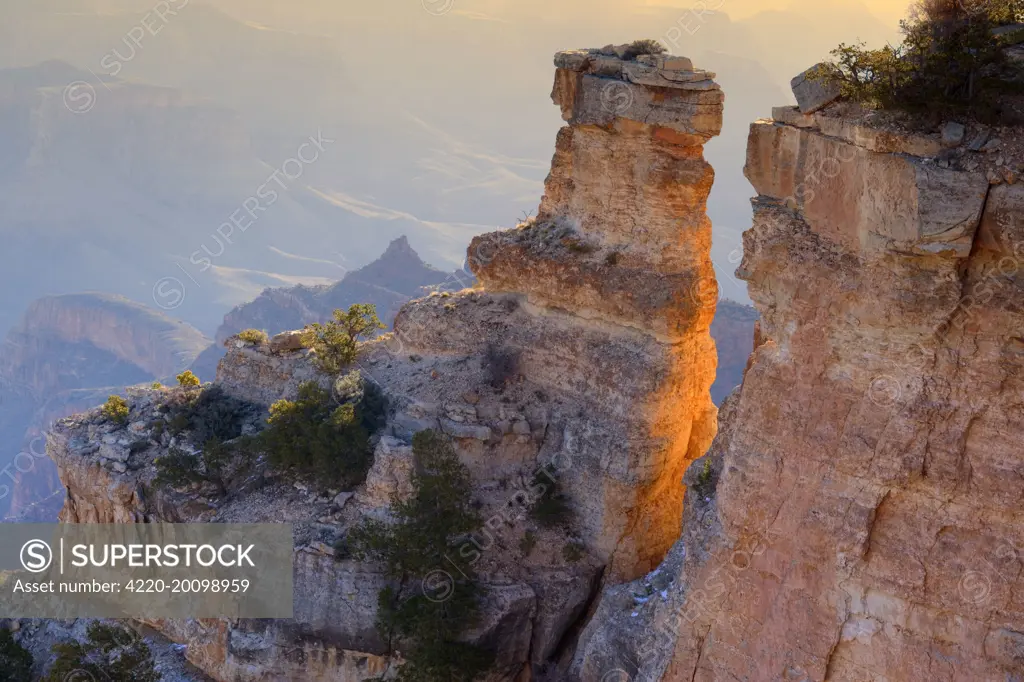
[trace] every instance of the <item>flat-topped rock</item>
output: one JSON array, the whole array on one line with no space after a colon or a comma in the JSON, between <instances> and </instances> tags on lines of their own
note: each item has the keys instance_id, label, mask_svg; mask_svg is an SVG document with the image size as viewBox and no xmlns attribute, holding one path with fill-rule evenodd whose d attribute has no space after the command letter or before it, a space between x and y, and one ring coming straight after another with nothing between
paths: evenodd
<instances>
[{"instance_id":1,"label":"flat-topped rock","mask_svg":"<svg viewBox=\"0 0 1024 682\"><path fill-rule=\"evenodd\" d=\"M633 59L625 59L618 53L623 53L626 46L609 47L600 49L572 50L557 52L554 61L556 67L579 73L611 78L644 85L689 90L717 90L721 88L713 81L717 74L694 68L690 58L673 55L640 55Z\"/></svg>"},{"instance_id":2,"label":"flat-topped rock","mask_svg":"<svg viewBox=\"0 0 1024 682\"><path fill-rule=\"evenodd\" d=\"M602 49L572 50L557 52L553 61L557 69L552 98L562 109L563 120L575 125L609 126L619 119L625 119L672 130L682 134L681 143L698 145L721 133L724 94L714 79L716 74L694 68L689 58L672 55L640 55L634 60L622 59L612 46Z\"/></svg>"}]
</instances>

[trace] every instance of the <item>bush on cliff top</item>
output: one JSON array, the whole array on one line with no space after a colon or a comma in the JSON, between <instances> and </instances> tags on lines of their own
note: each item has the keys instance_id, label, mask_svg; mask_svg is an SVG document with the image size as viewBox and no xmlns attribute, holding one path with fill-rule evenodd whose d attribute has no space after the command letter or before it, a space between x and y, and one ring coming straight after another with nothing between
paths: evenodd
<instances>
[{"instance_id":1,"label":"bush on cliff top","mask_svg":"<svg viewBox=\"0 0 1024 682\"><path fill-rule=\"evenodd\" d=\"M244 342L256 345L261 345L267 343L269 340L268 334L264 331L253 329L247 329L237 334L237 337Z\"/></svg>"},{"instance_id":2,"label":"bush on cliff top","mask_svg":"<svg viewBox=\"0 0 1024 682\"><path fill-rule=\"evenodd\" d=\"M198 483L208 483L214 486L221 497L228 493L229 470L234 456L234 448L215 439L207 442L197 456L176 447L170 449L166 455L155 460L157 474L153 485L179 488Z\"/></svg>"},{"instance_id":3,"label":"bush on cliff top","mask_svg":"<svg viewBox=\"0 0 1024 682\"><path fill-rule=\"evenodd\" d=\"M185 370L184 372L176 376L176 378L180 387L191 388L200 387L201 382L197 376L190 370Z\"/></svg>"},{"instance_id":4,"label":"bush on cliff top","mask_svg":"<svg viewBox=\"0 0 1024 682\"><path fill-rule=\"evenodd\" d=\"M371 304L358 304L350 306L347 312L340 310L334 310L334 320L325 324L313 323L305 328L302 337L304 347L311 348L315 352L314 361L318 369L328 374L337 374L356 359L359 339L371 336L379 330L386 328L378 318L375 306Z\"/></svg>"},{"instance_id":5,"label":"bush on cliff top","mask_svg":"<svg viewBox=\"0 0 1024 682\"><path fill-rule=\"evenodd\" d=\"M445 556L455 553L457 539L480 528L481 520L473 509L471 480L448 440L434 431L422 431L413 437L413 449L416 465L412 476L413 494L408 499L394 498L390 504L395 523L366 520L345 539L355 558L379 560L398 588L385 588L378 596L379 605L378 626L388 642L397 637L405 643L399 645L406 661L399 673L399 682L471 682L490 667L492 655L478 646L458 641L461 634L478 620L480 588L472 581L472 566L467 564L457 570L446 564Z\"/></svg>"},{"instance_id":6,"label":"bush on cliff top","mask_svg":"<svg viewBox=\"0 0 1024 682\"><path fill-rule=\"evenodd\" d=\"M628 45L622 59L629 60L635 60L638 56L645 55L657 55L666 53L667 49L658 41L654 39L641 39L632 42Z\"/></svg>"},{"instance_id":7,"label":"bush on cliff top","mask_svg":"<svg viewBox=\"0 0 1024 682\"><path fill-rule=\"evenodd\" d=\"M200 391L187 391L178 394L165 404L166 420L172 434L177 435L189 430L191 441L197 444L204 444L210 440L229 441L241 436L244 423L261 410L259 406L231 397L220 386L212 385Z\"/></svg>"},{"instance_id":8,"label":"bush on cliff top","mask_svg":"<svg viewBox=\"0 0 1024 682\"><path fill-rule=\"evenodd\" d=\"M1022 0L920 0L901 24L904 40L900 45L868 50L864 44L852 45L842 44L832 52L831 68L820 70L815 78L837 82L845 98L877 108L936 114L940 116L961 115L992 121L1004 119L1002 97L1022 89L1015 79L1021 70L1007 58L993 30L1020 17L1024 7Z\"/></svg>"},{"instance_id":9,"label":"bush on cliff top","mask_svg":"<svg viewBox=\"0 0 1024 682\"><path fill-rule=\"evenodd\" d=\"M123 424L128 421L130 411L127 403L124 398L116 395L111 395L101 409L102 415L114 423Z\"/></svg>"},{"instance_id":10,"label":"bush on cliff top","mask_svg":"<svg viewBox=\"0 0 1024 682\"><path fill-rule=\"evenodd\" d=\"M365 387L357 399L340 404L332 397L331 393L314 382L308 382L300 385L296 401L281 400L271 405L268 426L258 437L258 443L267 453L271 464L297 477L329 487L340 487L349 491L364 481L372 461L371 430L379 427L384 409L383 397L372 387Z\"/></svg>"},{"instance_id":11,"label":"bush on cliff top","mask_svg":"<svg viewBox=\"0 0 1024 682\"><path fill-rule=\"evenodd\" d=\"M163 677L156 670L150 649L136 632L123 626L94 623L88 626L86 643L74 641L58 644L53 647L56 658L43 682L66 682L77 679L110 682L158 682Z\"/></svg>"}]
</instances>

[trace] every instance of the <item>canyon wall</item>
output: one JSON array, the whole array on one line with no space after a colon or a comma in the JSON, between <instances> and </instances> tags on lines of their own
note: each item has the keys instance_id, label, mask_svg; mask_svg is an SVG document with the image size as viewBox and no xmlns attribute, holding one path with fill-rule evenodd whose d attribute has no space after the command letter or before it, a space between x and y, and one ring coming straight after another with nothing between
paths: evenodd
<instances>
[{"instance_id":1,"label":"canyon wall","mask_svg":"<svg viewBox=\"0 0 1024 682\"><path fill-rule=\"evenodd\" d=\"M1024 461L1019 440L1024 424L1024 305L1024 186L1013 183L1021 130L969 128L965 139L981 143L943 146L938 136L884 127L839 105L810 117L785 107L750 128L746 174L756 190L753 227L744 235L744 258L738 270L762 318L758 343L740 390L729 398L720 415L720 431L705 461L691 468L682 536L663 565L643 580L606 589L576 653L572 677L579 680L937 681L1024 680Z\"/></svg>"}]
</instances>

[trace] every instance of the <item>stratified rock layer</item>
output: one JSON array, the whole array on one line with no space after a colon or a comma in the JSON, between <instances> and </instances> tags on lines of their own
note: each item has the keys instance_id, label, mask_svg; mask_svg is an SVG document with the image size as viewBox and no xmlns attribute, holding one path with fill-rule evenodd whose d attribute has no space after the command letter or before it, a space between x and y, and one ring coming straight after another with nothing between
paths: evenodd
<instances>
[{"instance_id":1,"label":"stratified rock layer","mask_svg":"<svg viewBox=\"0 0 1024 682\"><path fill-rule=\"evenodd\" d=\"M788 121L759 121L751 126L746 173L756 190L753 227L744 236L745 256L739 270L762 317L760 341L741 388L723 407L720 431L706 461L691 468L683 535L655 577L607 590L581 640L572 671L574 679L601 681L612 671L637 681L788 680L932 682L1016 680L1024 669L1024 465L1020 435L1024 430L1024 305L1024 186L990 186L984 177L905 152L919 142L886 133L900 155L870 150L883 138L866 132L842 140L830 132L857 128L824 116L802 117L790 111Z\"/></svg>"}]
</instances>

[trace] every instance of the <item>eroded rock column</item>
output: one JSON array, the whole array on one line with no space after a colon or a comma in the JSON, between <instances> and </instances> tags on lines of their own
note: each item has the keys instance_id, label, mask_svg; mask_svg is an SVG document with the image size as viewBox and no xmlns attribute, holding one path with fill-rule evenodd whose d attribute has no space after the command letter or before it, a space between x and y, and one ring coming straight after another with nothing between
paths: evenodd
<instances>
[{"instance_id":1,"label":"eroded rock column","mask_svg":"<svg viewBox=\"0 0 1024 682\"><path fill-rule=\"evenodd\" d=\"M630 578L652 569L678 536L683 492L681 480L687 465L704 452L714 434L716 414L708 392L715 373L715 351L709 332L717 291L710 256L711 226L704 209L715 175L703 157L703 143L720 132L723 94L710 73L694 70L688 58L643 55L632 62L591 49L558 53L553 98L569 124L558 133L556 150L538 215L515 229L477 237L469 249L469 263L484 288L448 301L448 326L433 319L430 300L406 308L395 323L399 337L418 319L420 348L482 354L485 344L496 344L519 355L524 380L574 406L563 432L549 440L548 454L558 460L562 484L572 500L586 544L611 563L611 575ZM468 295L477 302L466 311L460 300Z\"/></svg>"}]
</instances>

